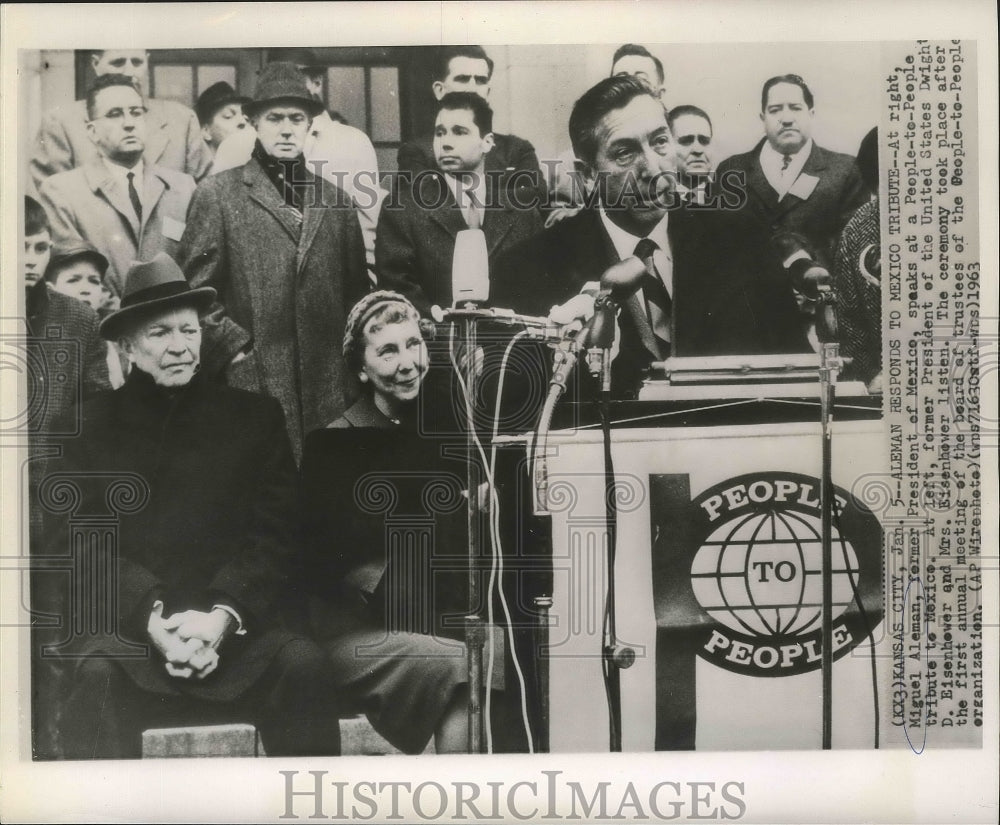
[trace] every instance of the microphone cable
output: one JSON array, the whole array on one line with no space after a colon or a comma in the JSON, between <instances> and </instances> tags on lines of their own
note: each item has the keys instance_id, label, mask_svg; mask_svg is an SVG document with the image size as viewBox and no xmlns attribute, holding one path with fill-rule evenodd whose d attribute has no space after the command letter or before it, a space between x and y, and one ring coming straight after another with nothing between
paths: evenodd
<instances>
[{"instance_id":1,"label":"microphone cable","mask_svg":"<svg viewBox=\"0 0 1000 825\"><path fill-rule=\"evenodd\" d=\"M490 497L489 521L491 545L491 570L487 596L487 616L490 629L488 637L488 662L484 718L488 753L493 753L493 743L491 713L492 673L495 661L495 644L492 630L494 617L492 593L499 577L498 594L507 624L506 630L513 665L519 682L522 720L527 739L528 752L534 754L534 743L527 711L527 691L526 684L515 646L511 616L502 583L503 564L502 559L503 550L499 527L499 500L494 476L496 451L495 444L490 446L492 460L488 460L477 433L473 426L472 436L486 473ZM515 343L528 333L522 331L516 334L508 344L502 360L493 427L494 442L499 426L500 405L506 366ZM455 327L452 323L449 339L449 356L464 398L468 400L468 388L455 354ZM469 490L470 503L474 494L478 501L478 492ZM467 357L475 358L475 353L470 353Z\"/></svg>"}]
</instances>

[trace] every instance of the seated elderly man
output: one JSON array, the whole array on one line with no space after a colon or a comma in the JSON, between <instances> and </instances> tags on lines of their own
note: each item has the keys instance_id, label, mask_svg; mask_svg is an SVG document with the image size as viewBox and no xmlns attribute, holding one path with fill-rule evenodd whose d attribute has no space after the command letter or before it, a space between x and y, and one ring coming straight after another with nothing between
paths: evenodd
<instances>
[{"instance_id":1,"label":"seated elderly man","mask_svg":"<svg viewBox=\"0 0 1000 825\"><path fill-rule=\"evenodd\" d=\"M340 748L330 664L315 644L286 628L292 563L299 537L296 470L280 404L272 399L208 382L199 372L201 333L199 315L215 298L214 288L191 289L174 261L163 252L149 262L137 262L130 268L120 309L101 322L102 336L117 341L132 365L125 386L96 396L81 408L82 435L66 442L64 459L43 484L42 500L58 500L44 488L51 483L76 485L75 513L104 512L118 500L108 485L130 484L136 496L120 508L116 550L87 548L69 540L74 526L52 516L46 531L46 555L117 553L92 561L111 573L106 581L73 581L76 598L111 601L90 606L115 618L114 631L81 638L58 725L65 758L126 758L139 756L142 729L194 723L255 722L268 755L335 755Z\"/></svg>"}]
</instances>

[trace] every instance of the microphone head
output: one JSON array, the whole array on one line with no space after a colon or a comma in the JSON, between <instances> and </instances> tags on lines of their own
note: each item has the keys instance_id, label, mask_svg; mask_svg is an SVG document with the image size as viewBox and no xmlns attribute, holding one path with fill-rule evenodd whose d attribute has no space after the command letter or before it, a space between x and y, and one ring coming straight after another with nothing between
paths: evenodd
<instances>
[{"instance_id":1,"label":"microphone head","mask_svg":"<svg viewBox=\"0 0 1000 825\"><path fill-rule=\"evenodd\" d=\"M639 257L632 256L616 263L607 269L601 277L601 288L608 292L613 301L619 302L628 298L639 289L647 273L646 265Z\"/></svg>"},{"instance_id":2,"label":"microphone head","mask_svg":"<svg viewBox=\"0 0 1000 825\"><path fill-rule=\"evenodd\" d=\"M487 248L485 236L481 229L465 229L457 232L453 256L452 277L452 293L453 305L457 306L468 302L479 303L486 302L489 297L489 272Z\"/></svg>"}]
</instances>

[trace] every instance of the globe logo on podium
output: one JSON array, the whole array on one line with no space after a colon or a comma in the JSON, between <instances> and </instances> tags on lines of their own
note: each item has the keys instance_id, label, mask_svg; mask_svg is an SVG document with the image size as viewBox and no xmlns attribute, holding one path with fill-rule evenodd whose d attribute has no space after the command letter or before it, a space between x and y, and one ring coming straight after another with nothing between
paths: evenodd
<instances>
[{"instance_id":1,"label":"globe logo on podium","mask_svg":"<svg viewBox=\"0 0 1000 825\"><path fill-rule=\"evenodd\" d=\"M773 510L738 516L723 523L710 534L696 554L691 567L692 589L700 605L714 619L737 633L755 636L785 636L807 634L820 629L822 606L821 523L819 518L807 513ZM833 528L833 613L835 620L852 603L858 583L859 565L854 548Z\"/></svg>"},{"instance_id":2,"label":"globe logo on podium","mask_svg":"<svg viewBox=\"0 0 1000 825\"><path fill-rule=\"evenodd\" d=\"M798 473L768 471L743 475L717 483L690 501L687 517L672 516L660 529L675 530L683 550L669 562L683 578L673 593L674 608L684 603L700 613L693 626L700 635L697 655L718 666L742 674L770 677L788 676L820 669L823 657L822 514L819 479ZM881 566L883 543L881 526L872 512L843 489L835 486L831 536L832 542L832 658L839 659L870 636L881 619Z\"/></svg>"}]
</instances>

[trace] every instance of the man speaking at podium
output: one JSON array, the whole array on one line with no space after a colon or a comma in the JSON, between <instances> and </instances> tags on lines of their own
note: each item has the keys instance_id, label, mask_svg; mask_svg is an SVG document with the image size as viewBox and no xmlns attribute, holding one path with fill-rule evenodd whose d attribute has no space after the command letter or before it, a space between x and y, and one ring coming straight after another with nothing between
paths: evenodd
<instances>
[{"instance_id":1,"label":"man speaking at podium","mask_svg":"<svg viewBox=\"0 0 1000 825\"><path fill-rule=\"evenodd\" d=\"M634 398L650 363L669 357L809 351L790 285L766 240L740 208L746 200L738 190L724 193L711 208L683 208L675 193L675 148L664 108L645 83L635 77L619 76L602 79L575 103L568 125L578 169L593 186L593 196L581 212L512 249L498 260L492 278L490 303L526 314L543 315L580 292L585 283L598 281L611 265L633 256L644 262L646 272L633 294L618 295L618 353L612 368L612 395L618 399Z\"/></svg>"}]
</instances>

